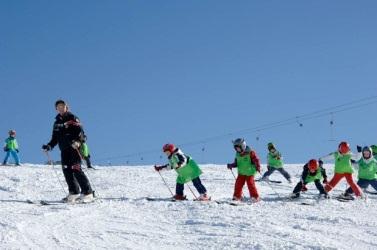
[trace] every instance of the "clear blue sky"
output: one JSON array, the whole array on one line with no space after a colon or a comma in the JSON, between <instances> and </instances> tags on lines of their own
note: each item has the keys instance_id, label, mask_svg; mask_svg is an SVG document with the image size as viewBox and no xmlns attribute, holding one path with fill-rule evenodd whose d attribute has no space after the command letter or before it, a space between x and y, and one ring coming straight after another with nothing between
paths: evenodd
<instances>
[{"instance_id":1,"label":"clear blue sky","mask_svg":"<svg viewBox=\"0 0 377 250\"><path fill-rule=\"evenodd\" d=\"M0 1L0 115L0 138L6 139L8 129L13 128L17 130L22 162L43 163L46 157L41 151L41 145L49 141L55 115L54 102L60 97L68 102L73 113L80 117L88 136L94 163L113 163L148 164L164 162L164 158L160 159L162 145L167 142L181 144L285 119L376 94L377 88L377 1L364 1L188 1L17 1ZM303 128L295 124L264 131L236 133L216 140L183 147L184 151L200 162L225 163L233 160L234 152L230 141L236 137L244 137L265 162L267 141L274 141L288 163L303 162L313 157L318 157L336 149L339 140L348 140L352 145L377 143L376 132L376 104L335 115L333 137L329 125L330 117L323 117L305 122ZM112 158L149 150L153 153L128 157ZM59 159L59 149L52 154L55 159Z\"/></svg>"}]
</instances>

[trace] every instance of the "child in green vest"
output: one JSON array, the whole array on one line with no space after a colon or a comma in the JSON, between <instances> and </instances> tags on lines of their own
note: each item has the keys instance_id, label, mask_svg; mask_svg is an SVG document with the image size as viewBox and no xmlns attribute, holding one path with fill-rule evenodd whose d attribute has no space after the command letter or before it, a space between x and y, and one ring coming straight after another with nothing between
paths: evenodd
<instances>
[{"instance_id":1,"label":"child in green vest","mask_svg":"<svg viewBox=\"0 0 377 250\"><path fill-rule=\"evenodd\" d=\"M362 150L362 158L357 162L358 170L358 180L357 184L360 188L365 189L370 185L377 191L377 161L373 156L372 149L369 147L364 147ZM351 195L354 191L350 188L349 187L341 197L346 198L352 198Z\"/></svg>"},{"instance_id":2,"label":"child in green vest","mask_svg":"<svg viewBox=\"0 0 377 250\"><path fill-rule=\"evenodd\" d=\"M236 153L235 160L232 164L227 164L227 168L231 170L233 168L237 168L238 172L238 176L237 176L234 189L233 200L238 201L242 201L242 190L245 183L246 182L250 193L251 201L256 202L260 200L258 192L255 183L254 177L257 172L261 173L260 172L261 167L260 166L260 162L258 157L254 151L249 148L246 144L245 139L239 138L232 142Z\"/></svg>"},{"instance_id":3,"label":"child in green vest","mask_svg":"<svg viewBox=\"0 0 377 250\"><path fill-rule=\"evenodd\" d=\"M267 165L267 172L265 172L261 180L266 181L268 181L270 175L276 170L280 172L287 180L290 184L291 182L292 184L291 177L287 171L283 168L283 163L281 153L277 151L273 143L269 142L268 145Z\"/></svg>"},{"instance_id":4,"label":"child in green vest","mask_svg":"<svg viewBox=\"0 0 377 250\"><path fill-rule=\"evenodd\" d=\"M322 164L319 164L317 160L313 159L312 158L309 162L304 165L301 179L298 183L294 189L292 194L289 198L298 198L300 195L300 193L305 185L309 183L313 182L320 193L320 195L322 195L326 198L328 198L328 195L323 186L321 182L322 178L323 179L323 183L327 183L327 177L326 172L324 168L322 168Z\"/></svg>"},{"instance_id":5,"label":"child in green vest","mask_svg":"<svg viewBox=\"0 0 377 250\"><path fill-rule=\"evenodd\" d=\"M90 153L89 148L86 142L87 138L85 134L84 137L81 143L80 148L80 153L82 157L85 161L87 166L87 168L93 168L91 164L90 157Z\"/></svg>"},{"instance_id":6,"label":"child in green vest","mask_svg":"<svg viewBox=\"0 0 377 250\"><path fill-rule=\"evenodd\" d=\"M335 161L335 166L334 175L332 179L326 184L325 188L326 192L330 192L337 184L344 177L357 197L361 197L362 193L359 186L354 182L352 174L353 170L351 160L355 160L358 161L360 157L358 155L354 155L350 150L350 145L346 142L341 142L338 147L339 150L319 159L322 161L334 159Z\"/></svg>"},{"instance_id":7,"label":"child in green vest","mask_svg":"<svg viewBox=\"0 0 377 250\"><path fill-rule=\"evenodd\" d=\"M20 166L20 160L18 154L19 153L18 144L16 138L16 131L14 130L10 130L8 134L9 134L9 136L5 141L4 151L6 152L6 155L3 162L3 165L6 165L9 157L11 154L13 158L14 158L16 167L17 166Z\"/></svg>"},{"instance_id":8,"label":"child in green vest","mask_svg":"<svg viewBox=\"0 0 377 250\"><path fill-rule=\"evenodd\" d=\"M160 166L155 165L154 167L156 171L160 171L163 169L171 170L173 169L177 172L178 176L176 180L176 193L173 198L176 200L184 200L187 198L184 194L184 184L191 181L199 193L200 195L197 200L203 201L207 201L211 198L207 195L207 191L203 184L201 183L200 176L202 172L198 165L191 157L184 154L180 149L176 147L172 144L165 144L163 147L163 152L167 155L169 162L168 164Z\"/></svg>"}]
</instances>

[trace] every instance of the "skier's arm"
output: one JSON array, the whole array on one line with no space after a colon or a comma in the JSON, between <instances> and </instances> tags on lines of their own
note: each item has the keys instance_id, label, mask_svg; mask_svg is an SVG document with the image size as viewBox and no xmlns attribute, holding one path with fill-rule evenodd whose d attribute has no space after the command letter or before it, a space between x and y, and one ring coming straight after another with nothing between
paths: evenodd
<instances>
[{"instance_id":1,"label":"skier's arm","mask_svg":"<svg viewBox=\"0 0 377 250\"><path fill-rule=\"evenodd\" d=\"M335 158L335 157L334 153L331 153L327 155L319 158L320 161L328 161L336 159Z\"/></svg>"},{"instance_id":2,"label":"skier's arm","mask_svg":"<svg viewBox=\"0 0 377 250\"><path fill-rule=\"evenodd\" d=\"M306 163L303 168L302 176L301 178L301 182L303 182L304 184L306 177L307 179L307 177L309 173L308 169L308 165Z\"/></svg>"},{"instance_id":3,"label":"skier's arm","mask_svg":"<svg viewBox=\"0 0 377 250\"><path fill-rule=\"evenodd\" d=\"M324 180L322 181L325 183L327 183L327 177L326 170L321 166L320 165L321 173L322 175Z\"/></svg>"},{"instance_id":4,"label":"skier's arm","mask_svg":"<svg viewBox=\"0 0 377 250\"><path fill-rule=\"evenodd\" d=\"M256 169L260 174L261 170L260 161L258 157L254 151L251 151L250 153L250 157L253 164L255 164L256 168Z\"/></svg>"},{"instance_id":5,"label":"skier's arm","mask_svg":"<svg viewBox=\"0 0 377 250\"><path fill-rule=\"evenodd\" d=\"M227 166L228 169L236 168L237 166L237 160L235 159L233 163L228 163Z\"/></svg>"},{"instance_id":6,"label":"skier's arm","mask_svg":"<svg viewBox=\"0 0 377 250\"><path fill-rule=\"evenodd\" d=\"M50 142L49 141L47 145L51 148L50 149L54 148L57 144L58 143L58 139L56 138L58 138L57 133L58 130L55 129L56 125L55 123L54 126L52 136Z\"/></svg>"}]
</instances>

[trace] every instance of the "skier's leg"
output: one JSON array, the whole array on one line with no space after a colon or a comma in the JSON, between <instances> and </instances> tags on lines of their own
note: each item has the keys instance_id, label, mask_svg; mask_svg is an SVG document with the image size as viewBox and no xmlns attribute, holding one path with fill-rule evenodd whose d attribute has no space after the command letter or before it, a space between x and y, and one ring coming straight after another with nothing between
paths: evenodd
<instances>
[{"instance_id":1,"label":"skier's leg","mask_svg":"<svg viewBox=\"0 0 377 250\"><path fill-rule=\"evenodd\" d=\"M64 165L63 168L63 172L68 188L69 193L72 194L79 194L80 192L79 186L77 181L74 176L73 171L71 168Z\"/></svg>"},{"instance_id":2,"label":"skier's leg","mask_svg":"<svg viewBox=\"0 0 377 250\"><path fill-rule=\"evenodd\" d=\"M320 194L327 194L327 193L324 188L323 185L322 185L320 180L315 180L314 182L317 189L319 190Z\"/></svg>"},{"instance_id":3,"label":"skier's leg","mask_svg":"<svg viewBox=\"0 0 377 250\"><path fill-rule=\"evenodd\" d=\"M3 161L3 165L6 165L8 161L8 159L10 155L10 151L8 151L10 150L6 151L6 153L5 157Z\"/></svg>"},{"instance_id":4,"label":"skier's leg","mask_svg":"<svg viewBox=\"0 0 377 250\"><path fill-rule=\"evenodd\" d=\"M332 179L326 184L325 189L326 192L330 192L344 176L344 174L341 174L335 173Z\"/></svg>"},{"instance_id":5,"label":"skier's leg","mask_svg":"<svg viewBox=\"0 0 377 250\"><path fill-rule=\"evenodd\" d=\"M92 168L90 157L90 155L86 156L88 157L85 157L86 164L88 168Z\"/></svg>"},{"instance_id":6,"label":"skier's leg","mask_svg":"<svg viewBox=\"0 0 377 250\"><path fill-rule=\"evenodd\" d=\"M353 177L351 173L346 173L348 174L344 174L347 182L351 187L356 196L361 196L361 191L359 186L354 182Z\"/></svg>"},{"instance_id":7,"label":"skier's leg","mask_svg":"<svg viewBox=\"0 0 377 250\"><path fill-rule=\"evenodd\" d=\"M370 181L370 185L377 191L377 179L372 180Z\"/></svg>"},{"instance_id":8,"label":"skier's leg","mask_svg":"<svg viewBox=\"0 0 377 250\"><path fill-rule=\"evenodd\" d=\"M250 196L251 197L255 198L257 200L259 199L259 195L255 184L254 176L247 176L246 178L246 182L249 190Z\"/></svg>"},{"instance_id":9,"label":"skier's leg","mask_svg":"<svg viewBox=\"0 0 377 250\"><path fill-rule=\"evenodd\" d=\"M304 183L301 181L299 182L298 182L293 191L294 194L299 194L297 195L298 197L300 193L302 189L302 187L307 183Z\"/></svg>"},{"instance_id":10,"label":"skier's leg","mask_svg":"<svg viewBox=\"0 0 377 250\"><path fill-rule=\"evenodd\" d=\"M291 181L291 177L289 173L283 168L278 168L277 170L290 182Z\"/></svg>"},{"instance_id":11,"label":"skier's leg","mask_svg":"<svg viewBox=\"0 0 377 250\"><path fill-rule=\"evenodd\" d=\"M272 167L268 166L268 170L266 171L262 177L262 180L267 179L268 179L268 178L276 169Z\"/></svg>"},{"instance_id":12,"label":"skier's leg","mask_svg":"<svg viewBox=\"0 0 377 250\"><path fill-rule=\"evenodd\" d=\"M176 183L176 195L179 196L183 196L184 192L184 184Z\"/></svg>"},{"instance_id":13,"label":"skier's leg","mask_svg":"<svg viewBox=\"0 0 377 250\"><path fill-rule=\"evenodd\" d=\"M200 177L198 177L192 180L193 184L199 193L200 194L206 194L207 192L206 188L204 186L201 182Z\"/></svg>"},{"instance_id":14,"label":"skier's leg","mask_svg":"<svg viewBox=\"0 0 377 250\"><path fill-rule=\"evenodd\" d=\"M238 175L235 183L235 187L233 197L236 199L241 199L242 197L242 190L246 180L246 176L240 175Z\"/></svg>"},{"instance_id":15,"label":"skier's leg","mask_svg":"<svg viewBox=\"0 0 377 250\"><path fill-rule=\"evenodd\" d=\"M14 160L16 165L19 165L20 163L19 157L16 151L14 150L10 151L10 152Z\"/></svg>"}]
</instances>

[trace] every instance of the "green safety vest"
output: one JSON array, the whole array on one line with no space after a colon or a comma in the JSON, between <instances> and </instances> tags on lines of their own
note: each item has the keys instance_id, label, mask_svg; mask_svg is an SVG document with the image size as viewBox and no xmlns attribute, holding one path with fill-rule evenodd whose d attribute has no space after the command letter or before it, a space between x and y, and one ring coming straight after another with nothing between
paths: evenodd
<instances>
[{"instance_id":1,"label":"green safety vest","mask_svg":"<svg viewBox=\"0 0 377 250\"><path fill-rule=\"evenodd\" d=\"M5 141L6 145L6 148L9 150L13 150L13 151L17 149L18 149L18 144L16 139L12 137L8 137Z\"/></svg>"},{"instance_id":2,"label":"green safety vest","mask_svg":"<svg viewBox=\"0 0 377 250\"><path fill-rule=\"evenodd\" d=\"M177 168L178 164L179 161L177 156L176 155L172 155L172 156L169 160L170 166L174 168L176 171L178 175L176 181L177 183L182 184L189 182L198 177L202 174L202 172L197 163L188 156L186 156L188 161L187 164Z\"/></svg>"},{"instance_id":3,"label":"green safety vest","mask_svg":"<svg viewBox=\"0 0 377 250\"><path fill-rule=\"evenodd\" d=\"M377 169L377 160L373 158L368 163L363 159L359 160L358 163L359 167L358 174L358 179L360 179L373 180L377 178L377 173L376 175Z\"/></svg>"},{"instance_id":4,"label":"green safety vest","mask_svg":"<svg viewBox=\"0 0 377 250\"><path fill-rule=\"evenodd\" d=\"M236 155L236 159L238 174L240 175L251 176L255 176L256 172L257 172L255 164L252 163L251 159L250 152L249 152L243 156L241 156L241 154L237 152Z\"/></svg>"},{"instance_id":5,"label":"green safety vest","mask_svg":"<svg viewBox=\"0 0 377 250\"><path fill-rule=\"evenodd\" d=\"M321 180L323 176L322 175L321 168L318 168L315 175L310 175L310 171L309 173L305 179L304 181L307 183L309 183L313 182L317 180Z\"/></svg>"},{"instance_id":6,"label":"green safety vest","mask_svg":"<svg viewBox=\"0 0 377 250\"><path fill-rule=\"evenodd\" d=\"M86 143L82 143L80 148L80 152L82 156L86 158L87 157L88 157L90 153L89 150L88 145Z\"/></svg>"},{"instance_id":7,"label":"green safety vest","mask_svg":"<svg viewBox=\"0 0 377 250\"><path fill-rule=\"evenodd\" d=\"M269 152L268 155L268 166L272 167L273 168L282 168L283 166L283 162L281 158L281 156L279 152L276 152L273 154ZM280 159L276 159L279 157L280 157Z\"/></svg>"},{"instance_id":8,"label":"green safety vest","mask_svg":"<svg viewBox=\"0 0 377 250\"><path fill-rule=\"evenodd\" d=\"M338 152L333 153L333 154L335 158L335 173L343 174L344 173L353 173L353 170L351 160L352 156L350 153L343 155Z\"/></svg>"}]
</instances>

